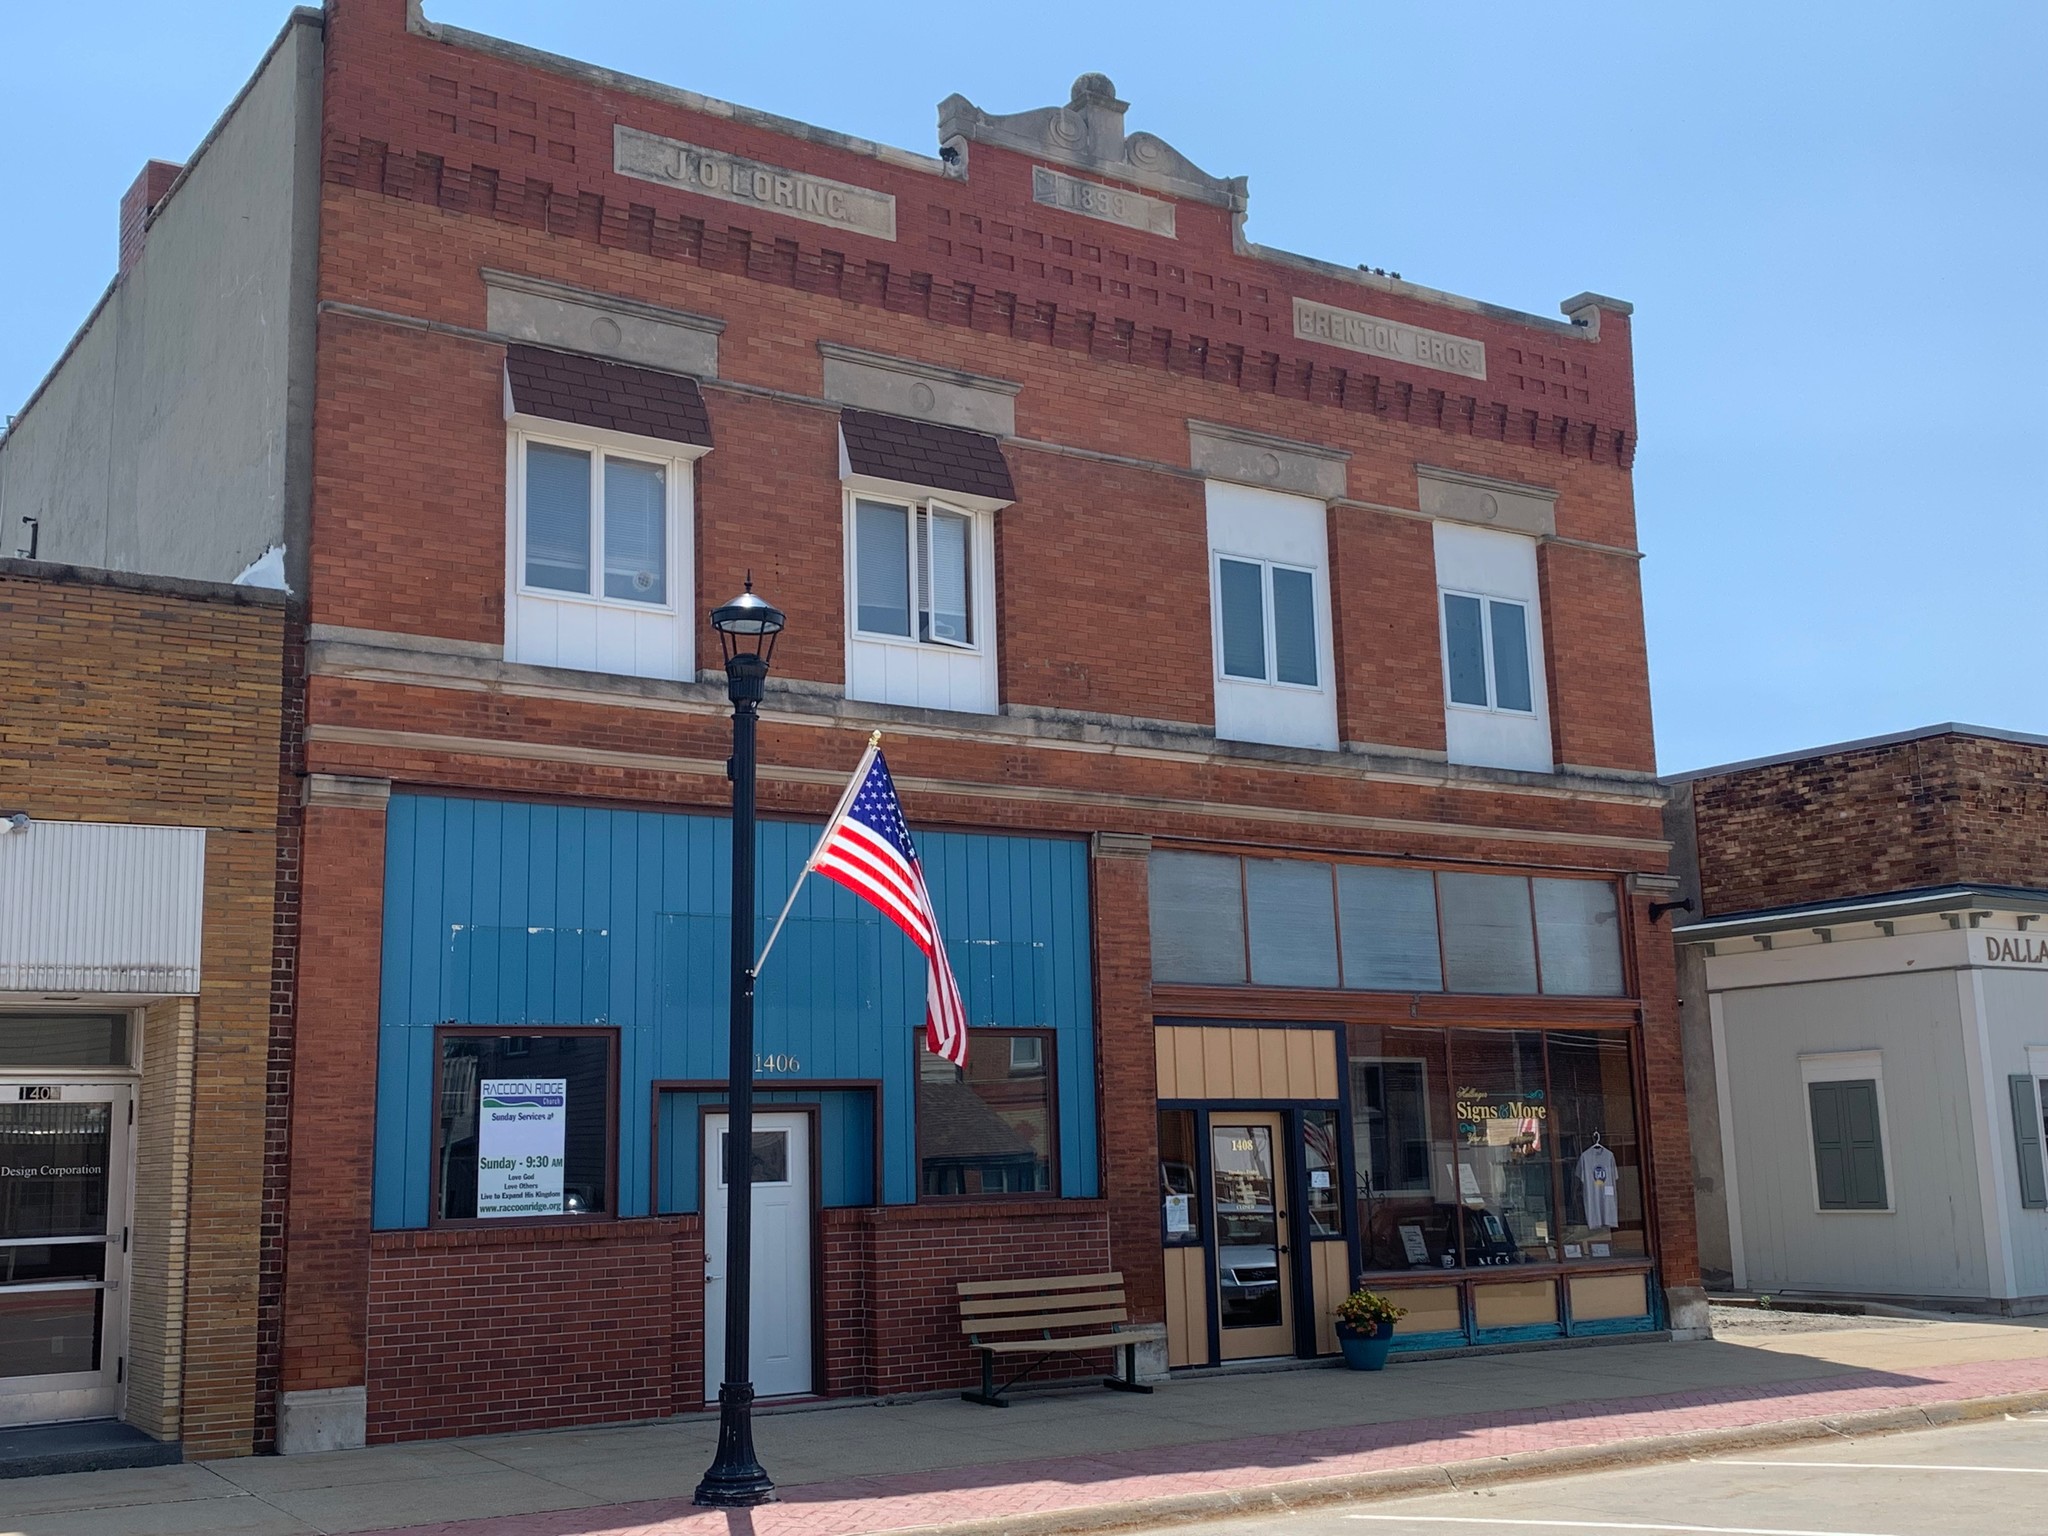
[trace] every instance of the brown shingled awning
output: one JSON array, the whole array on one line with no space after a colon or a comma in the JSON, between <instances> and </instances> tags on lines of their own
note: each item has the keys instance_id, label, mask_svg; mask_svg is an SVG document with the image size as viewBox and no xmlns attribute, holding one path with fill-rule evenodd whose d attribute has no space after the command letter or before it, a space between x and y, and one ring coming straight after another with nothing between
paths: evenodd
<instances>
[{"instance_id":1,"label":"brown shingled awning","mask_svg":"<svg viewBox=\"0 0 2048 1536\"><path fill-rule=\"evenodd\" d=\"M705 403L695 381L687 376L525 345L513 345L507 348L506 368L514 410L523 414L707 448L713 444Z\"/></svg>"},{"instance_id":2,"label":"brown shingled awning","mask_svg":"<svg viewBox=\"0 0 2048 1536\"><path fill-rule=\"evenodd\" d=\"M841 429L851 472L908 485L1007 502L1015 500L1015 490L997 438L986 433L850 408L841 412Z\"/></svg>"}]
</instances>

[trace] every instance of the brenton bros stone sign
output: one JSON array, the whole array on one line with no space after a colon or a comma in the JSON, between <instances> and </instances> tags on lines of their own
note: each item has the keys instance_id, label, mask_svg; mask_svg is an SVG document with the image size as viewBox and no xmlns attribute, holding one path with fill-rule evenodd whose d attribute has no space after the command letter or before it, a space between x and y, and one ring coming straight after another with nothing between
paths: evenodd
<instances>
[{"instance_id":1,"label":"brenton bros stone sign","mask_svg":"<svg viewBox=\"0 0 2048 1536\"><path fill-rule=\"evenodd\" d=\"M1485 348L1482 342L1412 326L1296 297L1293 301L1294 332L1296 339L1322 342L1345 349L1480 379L1486 378Z\"/></svg>"},{"instance_id":2,"label":"brenton bros stone sign","mask_svg":"<svg viewBox=\"0 0 2048 1536\"><path fill-rule=\"evenodd\" d=\"M614 168L618 173L724 200L768 209L785 215L893 241L896 237L896 202L891 194L807 174L660 136L618 124L614 131Z\"/></svg>"}]
</instances>

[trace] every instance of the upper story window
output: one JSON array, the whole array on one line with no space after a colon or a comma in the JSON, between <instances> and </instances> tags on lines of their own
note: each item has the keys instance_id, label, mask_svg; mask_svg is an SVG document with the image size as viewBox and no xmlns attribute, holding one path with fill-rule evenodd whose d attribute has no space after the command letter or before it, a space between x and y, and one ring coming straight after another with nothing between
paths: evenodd
<instances>
[{"instance_id":1,"label":"upper story window","mask_svg":"<svg viewBox=\"0 0 2048 1536\"><path fill-rule=\"evenodd\" d=\"M1450 762L1548 772L1554 768L1546 699L1535 538L1524 535L1439 520L1434 527L1446 716L1446 748Z\"/></svg>"},{"instance_id":2,"label":"upper story window","mask_svg":"<svg viewBox=\"0 0 2048 1536\"><path fill-rule=\"evenodd\" d=\"M848 408L842 413L841 438L847 561L848 654L846 691L851 699L985 713L997 710L994 556L995 516L1015 495L996 437L960 428Z\"/></svg>"},{"instance_id":3,"label":"upper story window","mask_svg":"<svg viewBox=\"0 0 2048 1536\"><path fill-rule=\"evenodd\" d=\"M1217 555L1216 585L1221 669L1226 678L1308 688L1319 687L1316 571L1228 554Z\"/></svg>"},{"instance_id":4,"label":"upper story window","mask_svg":"<svg viewBox=\"0 0 2048 1536\"><path fill-rule=\"evenodd\" d=\"M594 448L580 448L523 434L523 538L526 589L657 608L669 608L671 551L675 508L670 488L677 479L675 461L646 459Z\"/></svg>"},{"instance_id":5,"label":"upper story window","mask_svg":"<svg viewBox=\"0 0 2048 1536\"><path fill-rule=\"evenodd\" d=\"M1216 732L1222 738L1284 745L1333 748L1338 744L1328 595L1327 512L1320 500L1211 480L1206 486L1210 553Z\"/></svg>"},{"instance_id":6,"label":"upper story window","mask_svg":"<svg viewBox=\"0 0 2048 1536\"><path fill-rule=\"evenodd\" d=\"M1528 607L1523 603L1471 594L1443 592L1444 651L1449 699L1455 705L1527 713L1533 712L1528 642Z\"/></svg>"},{"instance_id":7,"label":"upper story window","mask_svg":"<svg viewBox=\"0 0 2048 1536\"><path fill-rule=\"evenodd\" d=\"M693 526L693 461L710 447L708 420L695 384L686 377L518 345L507 350L507 404L509 421L506 656L508 660L645 677L687 679L694 675Z\"/></svg>"},{"instance_id":8,"label":"upper story window","mask_svg":"<svg viewBox=\"0 0 2048 1536\"><path fill-rule=\"evenodd\" d=\"M854 503L855 630L858 635L964 648L976 645L975 602L977 528L975 516L935 501L917 503L856 496Z\"/></svg>"}]
</instances>

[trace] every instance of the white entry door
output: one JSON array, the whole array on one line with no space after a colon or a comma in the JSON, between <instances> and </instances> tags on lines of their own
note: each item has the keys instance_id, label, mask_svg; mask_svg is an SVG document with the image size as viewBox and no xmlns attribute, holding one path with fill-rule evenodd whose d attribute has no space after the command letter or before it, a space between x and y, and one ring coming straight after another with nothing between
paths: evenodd
<instances>
[{"instance_id":1,"label":"white entry door","mask_svg":"<svg viewBox=\"0 0 2048 1536\"><path fill-rule=\"evenodd\" d=\"M120 1411L125 1347L131 1088L125 1084L0 1077L0 1425L114 1416Z\"/></svg>"},{"instance_id":2,"label":"white entry door","mask_svg":"<svg viewBox=\"0 0 2048 1536\"><path fill-rule=\"evenodd\" d=\"M811 1221L809 1119L804 1113L757 1112L753 1116L752 1275L750 1370L756 1393L762 1397L805 1394L813 1391ZM723 1379L727 1250L727 1192L724 1151L729 1117L721 1113L707 1116L704 1150L706 1286L705 1297L705 1400L715 1401Z\"/></svg>"}]
</instances>

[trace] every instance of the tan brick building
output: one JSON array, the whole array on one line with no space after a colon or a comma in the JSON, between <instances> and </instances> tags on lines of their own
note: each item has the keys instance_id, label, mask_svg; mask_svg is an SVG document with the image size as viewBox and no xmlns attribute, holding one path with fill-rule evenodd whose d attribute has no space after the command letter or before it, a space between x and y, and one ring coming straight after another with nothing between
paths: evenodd
<instances>
[{"instance_id":1,"label":"tan brick building","mask_svg":"<svg viewBox=\"0 0 2048 1536\"><path fill-rule=\"evenodd\" d=\"M849 1395L961 1385L976 1369L959 1337L955 1282L1019 1270L1124 1271L1136 1317L1168 1329L1152 1371L1330 1351L1333 1302L1358 1276L1403 1294L1410 1350L1697 1328L1699 1307L1670 951L1647 906L1669 884L1652 755L1630 470L1636 449L1630 306L1585 293L1543 318L1251 242L1245 178L1215 176L1126 120L1110 80L1082 75L1065 104L1001 114L949 97L933 155L890 148L436 24L403 0L342 0L294 19L239 103L148 212L128 278L0 448L0 519L34 516L48 556L86 546L217 578L280 567L306 629L301 946L273 1191L278 1264L261 1301L262 1376L284 1449L697 1410L715 1389L720 1183L704 1174L722 1125L727 705L707 614L747 578L786 611L761 737L762 900L780 898L871 731L884 731L973 1023L965 1073L921 1053L922 962L848 897L807 887L763 985L756 1067L781 1209L776 1265L756 1276L758 1387L770 1395ZM66 448L106 326L162 323L139 299L170 239L191 266L232 269L276 323L221 331L248 359L206 404L215 450L250 469L247 503L205 512L206 464L163 467L156 516L120 472L67 492ZM504 1095L534 1096L537 1144L514 1148ZM210 334L200 293L168 346ZM529 1190L504 1176L524 1156L556 1170Z\"/></svg>"},{"instance_id":2,"label":"tan brick building","mask_svg":"<svg viewBox=\"0 0 2048 1536\"><path fill-rule=\"evenodd\" d=\"M133 1428L39 1446L42 1465L134 1465L160 1456L244 1454L254 1446L263 1156L272 1007L284 631L283 595L262 589L0 560L0 766L0 856L0 1163L9 1182L6 1285L0 1287L0 1422L113 1419Z\"/></svg>"}]
</instances>

